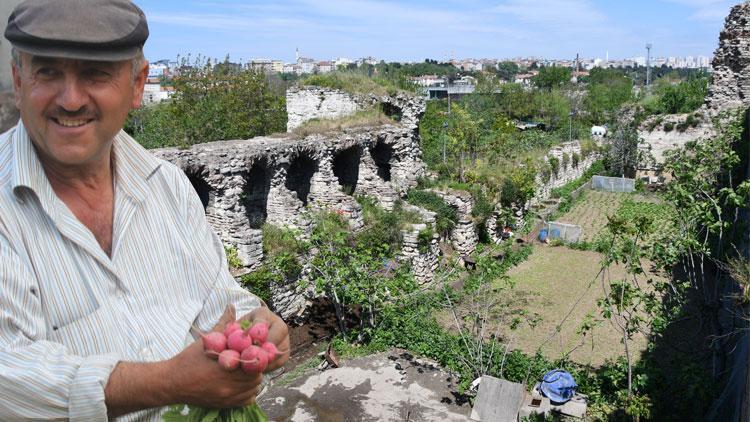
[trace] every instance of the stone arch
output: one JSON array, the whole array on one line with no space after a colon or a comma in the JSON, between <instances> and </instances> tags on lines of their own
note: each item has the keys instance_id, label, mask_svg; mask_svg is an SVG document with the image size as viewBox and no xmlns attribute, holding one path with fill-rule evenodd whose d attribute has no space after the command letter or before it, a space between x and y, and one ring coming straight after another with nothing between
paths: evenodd
<instances>
[{"instance_id":1,"label":"stone arch","mask_svg":"<svg viewBox=\"0 0 750 422\"><path fill-rule=\"evenodd\" d=\"M303 153L293 159L288 169L285 184L286 188L296 193L297 198L306 206L308 202L308 198L311 188L311 181L312 177L318 170L318 162L307 154Z\"/></svg>"},{"instance_id":2,"label":"stone arch","mask_svg":"<svg viewBox=\"0 0 750 422\"><path fill-rule=\"evenodd\" d=\"M391 174L392 164L394 157L394 150L392 146L383 142L379 142L374 148L370 149L370 153L377 167L377 175L383 180L387 182L391 180Z\"/></svg>"},{"instance_id":3,"label":"stone arch","mask_svg":"<svg viewBox=\"0 0 750 422\"><path fill-rule=\"evenodd\" d=\"M269 164L265 158L254 162L245 176L245 184L243 190L243 201L247 218L251 228L258 229L262 227L267 217L267 205L272 173Z\"/></svg>"},{"instance_id":4,"label":"stone arch","mask_svg":"<svg viewBox=\"0 0 750 422\"><path fill-rule=\"evenodd\" d=\"M184 171L189 180L199 197L205 211L214 195L213 188L208 183L205 176L205 166L188 166Z\"/></svg>"},{"instance_id":5,"label":"stone arch","mask_svg":"<svg viewBox=\"0 0 750 422\"><path fill-rule=\"evenodd\" d=\"M403 112L402 108L392 103L388 102L380 103L380 108L383 113L390 118L398 122L402 120L403 116Z\"/></svg>"},{"instance_id":6,"label":"stone arch","mask_svg":"<svg viewBox=\"0 0 750 422\"><path fill-rule=\"evenodd\" d=\"M362 148L358 146L353 146L346 149L339 151L334 155L332 164L333 168L333 172L343 190L348 194L352 194L356 189L359 176L359 170L362 152Z\"/></svg>"}]
</instances>

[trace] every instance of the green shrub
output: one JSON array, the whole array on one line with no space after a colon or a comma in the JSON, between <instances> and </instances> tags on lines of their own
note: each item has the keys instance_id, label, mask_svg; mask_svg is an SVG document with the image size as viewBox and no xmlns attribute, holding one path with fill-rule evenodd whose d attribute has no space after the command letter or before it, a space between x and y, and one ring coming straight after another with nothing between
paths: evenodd
<instances>
[{"instance_id":1,"label":"green shrub","mask_svg":"<svg viewBox=\"0 0 750 422\"><path fill-rule=\"evenodd\" d=\"M430 250L430 248L434 234L434 232L431 226L429 226L418 233L418 250L422 253L428 253Z\"/></svg>"},{"instance_id":2,"label":"green shrub","mask_svg":"<svg viewBox=\"0 0 750 422\"><path fill-rule=\"evenodd\" d=\"M556 157L552 156L548 158L549 166L552 174L557 175L559 174L560 166L560 160Z\"/></svg>"},{"instance_id":3,"label":"green shrub","mask_svg":"<svg viewBox=\"0 0 750 422\"><path fill-rule=\"evenodd\" d=\"M435 229L443 236L447 235L455 226L458 221L458 217L457 210L444 202L442 198L433 192L429 191L412 189L408 192L406 198L409 203L413 205L420 206L436 213L436 225Z\"/></svg>"},{"instance_id":4,"label":"green shrub","mask_svg":"<svg viewBox=\"0 0 750 422\"><path fill-rule=\"evenodd\" d=\"M675 127L674 123L670 122L668 122L664 124L663 128L665 132L671 132L674 128Z\"/></svg>"},{"instance_id":5,"label":"green shrub","mask_svg":"<svg viewBox=\"0 0 750 422\"><path fill-rule=\"evenodd\" d=\"M572 164L573 168L578 168L578 166L580 162L580 156L578 153L574 152L572 155Z\"/></svg>"},{"instance_id":6,"label":"green shrub","mask_svg":"<svg viewBox=\"0 0 750 422\"><path fill-rule=\"evenodd\" d=\"M266 303L269 307L273 309L271 284L279 281L279 277L266 265L262 265L261 267L250 273L244 275L240 277L240 283L250 291Z\"/></svg>"},{"instance_id":7,"label":"green shrub","mask_svg":"<svg viewBox=\"0 0 750 422\"><path fill-rule=\"evenodd\" d=\"M221 140L242 139L286 131L287 116L284 91L268 83L268 76L260 72L235 68L228 65L228 59L223 63L213 63L199 59L191 66L185 61L178 76L173 79L174 95L168 102L133 110L130 114L123 129L146 148L175 147L188 147L194 144Z\"/></svg>"},{"instance_id":8,"label":"green shrub","mask_svg":"<svg viewBox=\"0 0 750 422\"><path fill-rule=\"evenodd\" d=\"M235 270L243 267L242 261L239 259L238 252L236 248L231 246L224 246L226 258L227 258L228 267L232 270Z\"/></svg>"},{"instance_id":9,"label":"green shrub","mask_svg":"<svg viewBox=\"0 0 750 422\"><path fill-rule=\"evenodd\" d=\"M335 71L331 72L318 74L313 74L301 80L300 84L306 86L315 86L341 90L353 94L373 94L382 96L396 94L401 88L388 79L376 77L369 77L361 72L353 71Z\"/></svg>"}]
</instances>

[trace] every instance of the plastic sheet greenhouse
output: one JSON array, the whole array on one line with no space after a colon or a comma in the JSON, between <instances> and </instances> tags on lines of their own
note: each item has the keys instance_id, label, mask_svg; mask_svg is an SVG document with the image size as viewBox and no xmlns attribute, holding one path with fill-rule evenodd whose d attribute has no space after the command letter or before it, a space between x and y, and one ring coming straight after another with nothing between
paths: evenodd
<instances>
[{"instance_id":1,"label":"plastic sheet greenhouse","mask_svg":"<svg viewBox=\"0 0 750 422\"><path fill-rule=\"evenodd\" d=\"M635 191L635 180L633 179L612 177L598 176L592 176L592 189L595 190L611 192L624 192L628 193Z\"/></svg>"},{"instance_id":2,"label":"plastic sheet greenhouse","mask_svg":"<svg viewBox=\"0 0 750 422\"><path fill-rule=\"evenodd\" d=\"M582 226L557 222L551 222L546 224L547 234L550 240L560 239L567 243L576 243L581 239L583 230L582 231Z\"/></svg>"}]
</instances>

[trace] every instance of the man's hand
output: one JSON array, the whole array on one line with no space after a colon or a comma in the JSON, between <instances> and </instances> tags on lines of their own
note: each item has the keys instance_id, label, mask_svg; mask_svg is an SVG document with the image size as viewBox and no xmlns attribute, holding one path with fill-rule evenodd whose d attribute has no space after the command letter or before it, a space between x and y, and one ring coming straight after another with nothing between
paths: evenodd
<instances>
[{"instance_id":1,"label":"man's hand","mask_svg":"<svg viewBox=\"0 0 750 422\"><path fill-rule=\"evenodd\" d=\"M120 362L115 368L105 389L105 400L110 418L144 409L175 404L185 404L203 407L218 408L240 407L253 402L261 387L262 374L249 375L241 370L227 371L221 368L215 360L205 354L202 339L199 338L176 356L166 361L150 363ZM214 330L221 331L227 323L235 319L234 307L229 306Z\"/></svg>"},{"instance_id":2,"label":"man's hand","mask_svg":"<svg viewBox=\"0 0 750 422\"><path fill-rule=\"evenodd\" d=\"M179 354L169 361L176 370L174 380L180 388L176 389L182 393L178 402L203 407L224 408L244 406L253 402L261 387L262 374L250 375L241 370L227 371L219 367L215 359L210 358L205 354L203 340L199 338ZM227 324L235 320L235 310L233 305L228 305L220 320L211 331L223 331Z\"/></svg>"},{"instance_id":3,"label":"man's hand","mask_svg":"<svg viewBox=\"0 0 750 422\"><path fill-rule=\"evenodd\" d=\"M290 354L290 342L287 324L277 315L270 311L267 307L263 306L241 317L240 320L247 320L252 324L260 322L266 322L269 326L269 332L268 341L276 345L279 352L279 356L268 364L265 372L270 372L283 366L289 358Z\"/></svg>"}]
</instances>

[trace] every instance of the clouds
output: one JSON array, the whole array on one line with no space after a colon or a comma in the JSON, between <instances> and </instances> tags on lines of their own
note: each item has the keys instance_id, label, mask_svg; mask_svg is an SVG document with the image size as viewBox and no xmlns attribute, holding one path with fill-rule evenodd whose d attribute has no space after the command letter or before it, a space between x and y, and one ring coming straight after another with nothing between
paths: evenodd
<instances>
[{"instance_id":1,"label":"clouds","mask_svg":"<svg viewBox=\"0 0 750 422\"><path fill-rule=\"evenodd\" d=\"M689 17L690 20L711 23L723 20L727 15L731 7L739 2L735 1L729 0L662 0L668 3L677 4L690 8L693 11Z\"/></svg>"},{"instance_id":2,"label":"clouds","mask_svg":"<svg viewBox=\"0 0 750 422\"><path fill-rule=\"evenodd\" d=\"M391 0L281 0L274 2L250 0L203 1L167 2L155 0L135 0L146 12L156 36L148 42L152 45L168 39L172 46L163 43L159 54L167 54L179 44L181 53L202 48L201 53L220 57L228 53L234 57L277 57L290 61L297 46L305 55L323 59L342 56L357 57L371 55L388 60L421 60L425 58L444 59L453 54L457 57L509 57L538 55L552 58L573 57L577 54L603 57L607 49L614 58L638 54L646 41L658 41L662 48L698 43L705 38L712 44L718 30L701 25L708 33L700 33L685 25L685 19L714 23L728 12L730 1L723 0L630 0L626 2L602 0L412 0L407 2ZM706 54L705 51L685 51L684 55ZM648 18L641 23L641 15Z\"/></svg>"}]
</instances>

